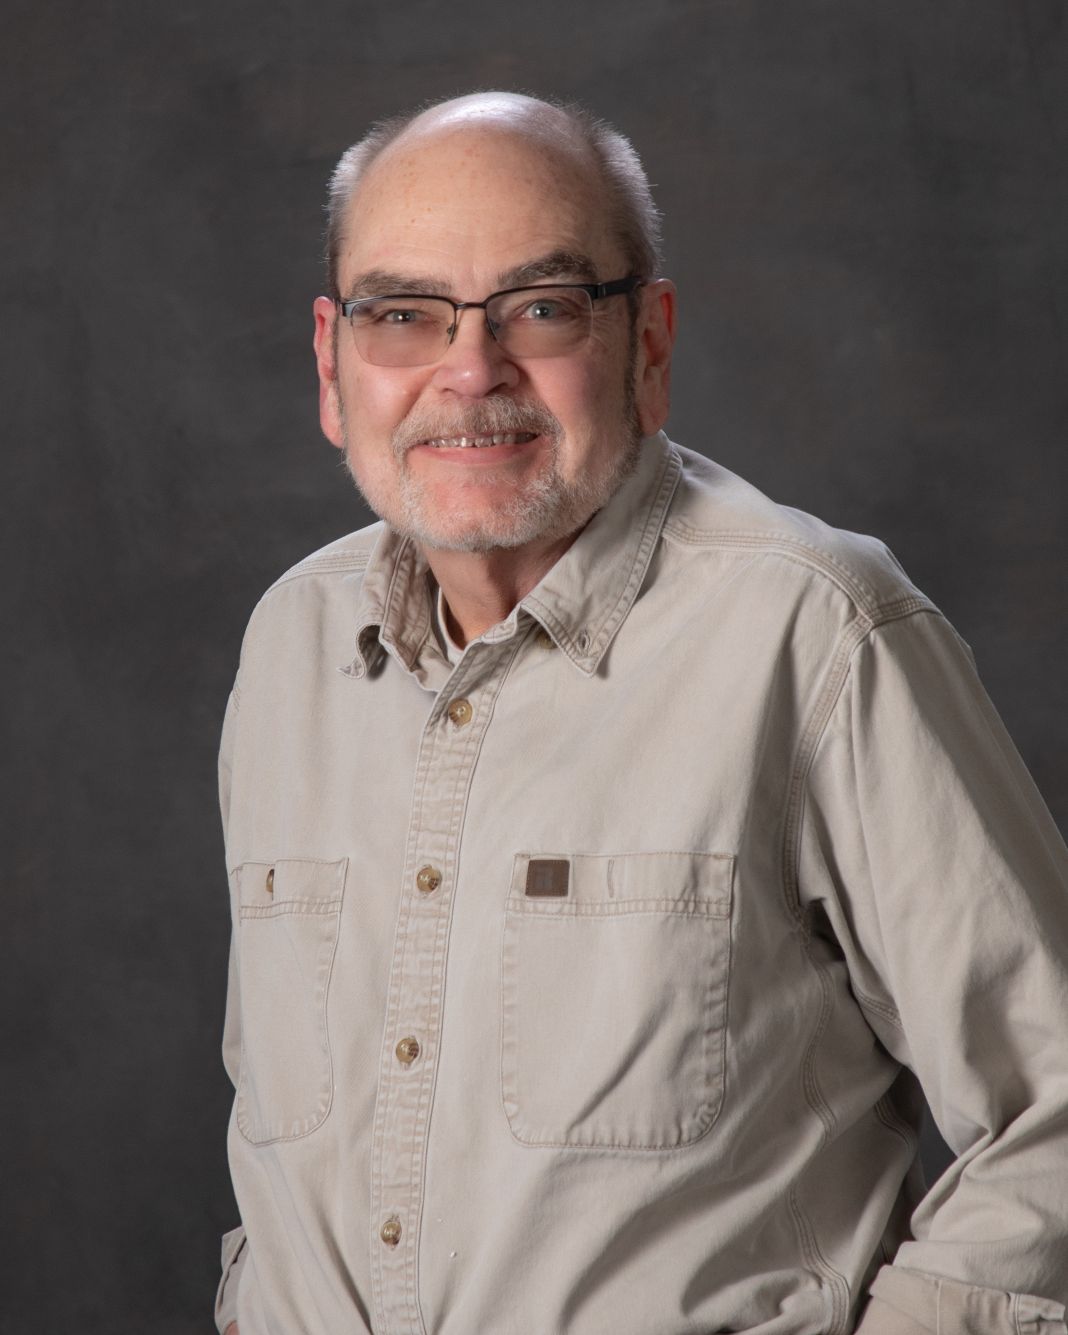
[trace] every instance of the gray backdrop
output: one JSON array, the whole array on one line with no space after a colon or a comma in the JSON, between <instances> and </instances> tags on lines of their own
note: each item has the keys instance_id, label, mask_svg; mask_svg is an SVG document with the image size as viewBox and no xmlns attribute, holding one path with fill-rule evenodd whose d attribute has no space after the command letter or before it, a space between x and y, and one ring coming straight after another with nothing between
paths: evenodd
<instances>
[{"instance_id":1,"label":"gray backdrop","mask_svg":"<svg viewBox=\"0 0 1068 1335\"><path fill-rule=\"evenodd\" d=\"M218 727L247 613L268 582L303 554L366 520L332 450L318 437L310 340L323 184L336 156L374 117L479 85L581 97L631 135L648 164L667 218L668 267L682 289L674 436L744 473L774 496L884 539L974 646L985 680L1063 829L1068 826L1065 475L1068 188L1068 28L1064 0L652 0L502 6L497 0L235 3L5 0L3 30L4 289L11 311L6 380L5 654L8 857L4 882L4 1111L2 1331L207 1333L219 1234L235 1221L223 1150L230 1095L218 1058L228 916L212 774Z\"/></svg>"}]
</instances>

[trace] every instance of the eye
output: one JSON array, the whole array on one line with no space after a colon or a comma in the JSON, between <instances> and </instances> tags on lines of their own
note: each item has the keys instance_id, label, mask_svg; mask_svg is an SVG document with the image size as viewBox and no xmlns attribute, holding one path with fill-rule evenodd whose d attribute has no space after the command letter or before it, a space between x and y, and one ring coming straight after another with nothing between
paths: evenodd
<instances>
[{"instance_id":1,"label":"eye","mask_svg":"<svg viewBox=\"0 0 1068 1335\"><path fill-rule=\"evenodd\" d=\"M416 324L431 318L430 314L426 311L411 307L399 307L393 306L373 312L376 323L394 326L400 326Z\"/></svg>"},{"instance_id":2,"label":"eye","mask_svg":"<svg viewBox=\"0 0 1068 1335\"><path fill-rule=\"evenodd\" d=\"M353 309L353 319L361 326L401 331L415 329L442 322L448 308L441 309L433 299L413 297L388 297L362 301Z\"/></svg>"},{"instance_id":3,"label":"eye","mask_svg":"<svg viewBox=\"0 0 1068 1335\"><path fill-rule=\"evenodd\" d=\"M560 322L574 319L579 314L575 302L563 297L554 296L550 297L539 297L528 302L511 317L541 323Z\"/></svg>"},{"instance_id":4,"label":"eye","mask_svg":"<svg viewBox=\"0 0 1068 1335\"><path fill-rule=\"evenodd\" d=\"M560 317L565 314L563 304L557 301L546 299L541 299L529 304L523 313L525 318L540 321L552 320Z\"/></svg>"}]
</instances>

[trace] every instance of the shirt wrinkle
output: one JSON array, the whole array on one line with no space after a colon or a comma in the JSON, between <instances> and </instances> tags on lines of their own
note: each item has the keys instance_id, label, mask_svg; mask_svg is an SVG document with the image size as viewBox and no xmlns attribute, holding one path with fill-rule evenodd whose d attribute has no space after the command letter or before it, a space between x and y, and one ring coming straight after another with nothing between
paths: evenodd
<instances>
[{"instance_id":1,"label":"shirt wrinkle","mask_svg":"<svg viewBox=\"0 0 1068 1335\"><path fill-rule=\"evenodd\" d=\"M236 1094L228 1147L242 1226L226 1237L216 1320L255 1335L371 1330L384 1335L706 1335L711 1329L796 1335L1068 1335L1064 1328L1068 978L1068 854L976 680L968 650L882 545L776 504L738 477L660 436L644 441L636 470L520 605L449 664L434 631L434 590L419 549L381 523L328 545L276 580L252 615L225 724L219 771L234 935L224 1051ZM917 1076L961 1157L925 1199L917 1176ZM1010 1046L1031 1106L1011 1121L987 1113ZM1005 1027L1038 1006L1045 1022L1015 1044ZM968 1144L962 1128L990 1124L986 1140Z\"/></svg>"}]
</instances>

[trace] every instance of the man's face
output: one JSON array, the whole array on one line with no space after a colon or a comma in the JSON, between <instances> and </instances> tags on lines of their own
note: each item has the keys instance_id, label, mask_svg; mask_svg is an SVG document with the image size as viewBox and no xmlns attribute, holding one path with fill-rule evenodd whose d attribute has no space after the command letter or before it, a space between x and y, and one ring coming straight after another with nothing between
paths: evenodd
<instances>
[{"instance_id":1,"label":"man's face","mask_svg":"<svg viewBox=\"0 0 1068 1335\"><path fill-rule=\"evenodd\" d=\"M469 551L519 547L572 534L607 500L633 464L644 423L634 384L639 351L625 296L596 302L589 341L566 355L529 359L510 358L487 331L483 311L463 311L454 340L434 365L395 368L372 365L360 358L347 320L333 330L333 306L323 298L316 303L323 430L344 451L351 471L374 511L427 546ZM609 280L625 277L626 265L593 185L579 158L513 133L463 127L401 140L371 167L353 202L338 272L343 297L422 292L477 302L497 290L528 283Z\"/></svg>"}]
</instances>

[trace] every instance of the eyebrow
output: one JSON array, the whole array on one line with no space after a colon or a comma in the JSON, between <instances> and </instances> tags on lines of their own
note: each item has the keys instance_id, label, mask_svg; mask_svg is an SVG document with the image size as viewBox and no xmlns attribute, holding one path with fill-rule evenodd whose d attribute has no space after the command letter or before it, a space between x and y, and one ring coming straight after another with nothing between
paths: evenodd
<instances>
[{"instance_id":1,"label":"eyebrow","mask_svg":"<svg viewBox=\"0 0 1068 1335\"><path fill-rule=\"evenodd\" d=\"M372 269L355 277L348 286L346 300L383 295L404 294L436 296L449 296L448 285L439 279L426 275L406 274L380 269Z\"/></svg>"},{"instance_id":2,"label":"eyebrow","mask_svg":"<svg viewBox=\"0 0 1068 1335\"><path fill-rule=\"evenodd\" d=\"M499 289L524 286L549 278L591 282L596 282L596 268L591 258L581 252L559 249L498 274Z\"/></svg>"},{"instance_id":3,"label":"eyebrow","mask_svg":"<svg viewBox=\"0 0 1068 1335\"><path fill-rule=\"evenodd\" d=\"M597 282L595 265L590 257L581 252L558 249L500 273L497 278L497 291L534 284L546 279ZM356 276L347 287L345 300L387 295L404 294L450 297L451 293L448 283L429 275L373 269Z\"/></svg>"}]
</instances>

